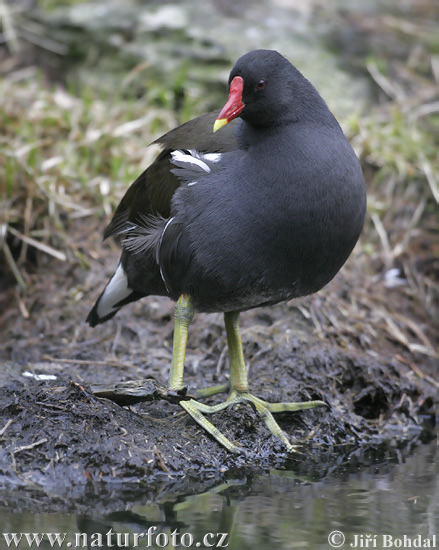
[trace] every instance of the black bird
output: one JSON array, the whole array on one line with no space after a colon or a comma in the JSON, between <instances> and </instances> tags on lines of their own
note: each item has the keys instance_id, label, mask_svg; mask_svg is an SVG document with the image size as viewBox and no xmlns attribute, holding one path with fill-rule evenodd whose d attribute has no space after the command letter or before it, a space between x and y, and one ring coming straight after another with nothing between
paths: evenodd
<instances>
[{"instance_id":1,"label":"black bird","mask_svg":"<svg viewBox=\"0 0 439 550\"><path fill-rule=\"evenodd\" d=\"M227 399L218 405L208 406L194 399L180 401L180 405L204 428L231 452L239 452L240 448L228 440L203 414L216 412L241 401L253 404L273 434L282 439L289 450L293 448L271 413L300 410L325 404L320 401L301 403L268 403L250 394L245 367L238 322L239 312L256 307L274 304L316 292L333 278L348 258L362 230L366 207L365 184L359 161L336 120L315 88L287 59L274 50L254 50L238 59L229 76L229 99L221 111L207 114L190 121L158 139L163 151L128 189L105 232L105 237L122 233L124 240L120 264L86 319L91 326L107 321L124 305L147 295L167 296L176 301L173 356L169 382L170 390L182 390L184 365L188 328L194 312L224 312L230 363L229 384L199 391L198 397L229 391Z\"/></svg>"}]
</instances>

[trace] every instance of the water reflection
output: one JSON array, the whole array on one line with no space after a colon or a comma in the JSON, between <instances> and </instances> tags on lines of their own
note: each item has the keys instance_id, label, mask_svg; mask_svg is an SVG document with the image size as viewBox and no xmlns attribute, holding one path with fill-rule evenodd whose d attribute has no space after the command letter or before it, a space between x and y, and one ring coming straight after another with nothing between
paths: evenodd
<instances>
[{"instance_id":1,"label":"water reflection","mask_svg":"<svg viewBox=\"0 0 439 550\"><path fill-rule=\"evenodd\" d=\"M248 549L328 548L328 534L334 531L341 531L346 538L346 544L367 544L358 536L368 534L377 535L377 548L382 547L379 537L385 535L413 537L420 534L423 542L437 534L439 522L439 486L438 447L435 441L421 447L403 463L382 456L371 459L368 466L360 466L365 456L351 459L322 478L316 473L310 476L299 475L292 470L276 470L249 480L242 478L215 487L201 494L184 496L175 494L144 502L140 493L130 501L128 495L125 508L105 514L94 513L89 510L103 508L98 496L95 503L80 502L75 505L78 511L76 515L10 513L6 511L1 514L2 532L55 533L67 533L65 544L69 541L81 548L164 548L186 547L209 548L209 544L234 550ZM40 548L52 548L48 540L43 540ZM16 548L29 548L28 542L23 540ZM76 542L75 534L81 537Z\"/></svg>"}]
</instances>

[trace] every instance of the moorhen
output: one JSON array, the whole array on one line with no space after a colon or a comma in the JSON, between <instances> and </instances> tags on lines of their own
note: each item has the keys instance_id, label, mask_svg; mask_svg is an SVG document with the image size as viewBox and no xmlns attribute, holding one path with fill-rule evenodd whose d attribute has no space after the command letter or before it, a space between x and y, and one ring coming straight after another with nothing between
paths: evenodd
<instances>
[{"instance_id":1,"label":"moorhen","mask_svg":"<svg viewBox=\"0 0 439 550\"><path fill-rule=\"evenodd\" d=\"M306 409L326 404L321 401L298 403L268 403L250 393L245 366L238 321L240 311L273 304L317 292L333 278L348 258L362 230L366 207L365 184L359 161L336 120L315 88L288 60L276 51L254 50L238 59L229 76L229 98L222 110L195 118L158 139L163 151L128 189L105 232L105 237L118 234L124 237L120 263L86 319L92 327L111 319L123 305L148 295L163 295L175 300L174 339L169 389L184 392L183 377L188 328L194 312L224 312L230 365L229 383L196 392L197 399L229 390L228 398L218 405L206 405L194 398L181 400L179 404L206 430L231 452L241 452L240 447L229 440L203 414L219 411L237 403L248 402L258 412L272 433L283 441L290 451L294 448L274 418L273 413Z\"/></svg>"}]
</instances>

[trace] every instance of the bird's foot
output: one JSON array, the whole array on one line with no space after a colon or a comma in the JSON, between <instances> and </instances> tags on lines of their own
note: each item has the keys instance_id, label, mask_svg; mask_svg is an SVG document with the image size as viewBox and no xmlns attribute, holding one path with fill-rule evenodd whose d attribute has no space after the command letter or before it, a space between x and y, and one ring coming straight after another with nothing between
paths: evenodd
<instances>
[{"instance_id":1,"label":"bird's foot","mask_svg":"<svg viewBox=\"0 0 439 550\"><path fill-rule=\"evenodd\" d=\"M233 443L204 416L204 414L212 414L241 403L249 403L261 417L272 434L283 442L290 452L297 452L296 447L290 443L286 435L274 418L273 413L288 412L292 412L328 405L322 401L297 402L289 402L269 403L251 394L247 391L238 391L234 388L225 401L215 405L207 405L193 399L186 401L181 401L179 405L186 410L196 422L215 438L217 441L232 453L243 453L243 448ZM225 387L215 385L213 393L203 393L197 392L197 397L204 397L225 391ZM212 391L212 388L208 388L207 391Z\"/></svg>"}]
</instances>

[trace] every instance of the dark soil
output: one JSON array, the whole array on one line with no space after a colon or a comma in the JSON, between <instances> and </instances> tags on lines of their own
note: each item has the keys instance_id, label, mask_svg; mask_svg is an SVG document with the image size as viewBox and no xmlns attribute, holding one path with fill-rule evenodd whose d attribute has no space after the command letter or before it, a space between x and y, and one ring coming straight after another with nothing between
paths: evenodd
<instances>
[{"instance_id":1,"label":"dark soil","mask_svg":"<svg viewBox=\"0 0 439 550\"><path fill-rule=\"evenodd\" d=\"M376 457L399 459L436 435L439 380L438 352L438 247L436 210L427 183L416 165L429 153L421 148L414 160L403 161L406 151L404 142L401 174L394 178L392 170L376 178L377 169L397 161L374 139L375 129L361 147L372 212L383 207L382 221L391 250L388 255L369 216L354 255L333 282L315 296L292 303L246 312L241 316L243 341L252 393L271 401L323 399L330 407L276 416L300 452L292 454L273 438L249 406L215 414L212 420L230 439L241 443L247 454L231 456L176 405L161 401L126 407L92 396L91 386L152 378L166 385L172 356L173 303L152 296L123 309L113 320L92 330L83 321L116 264L120 250L114 242L99 242L105 222L88 213L75 220L63 206L48 224L48 196L33 191L39 172L28 171L26 161L17 173L13 212L8 223L26 235L32 229L67 254L67 262L56 261L30 246L24 254L22 241L6 233L8 245L28 288L21 292L4 256L0 254L0 484L3 506L15 510L89 512L95 505L106 511L123 510L136 496L143 501L203 492L225 480L238 482L274 468L292 471L294 475L321 478L338 466L355 469ZM414 113L434 137L437 126L419 114L437 100L436 80L426 78L432 64L420 36L433 40L429 2L419 9L410 29L393 17L341 16L339 39L327 42L342 49L343 61L359 70L358 55L382 62L389 56L399 60L384 70L398 90L406 90L405 104L397 93L392 103L378 85L376 95L386 96L379 112ZM190 331L185 378L189 391L227 381L228 367L224 327L221 315L196 315ZM3 70L27 66L34 61L57 80L79 62L45 52L31 42L9 66L9 52L6 42L0 52ZM75 171L60 173L60 190L73 194L72 203L94 212L102 207L76 194L74 183L82 177ZM105 64L96 70L96 39L87 34L74 55L91 52L93 76L101 82ZM23 116L20 102L10 110L9 130L4 139L8 149L14 147L15 119ZM110 74L120 88L122 77L114 73L114 62L121 62L126 76L126 58L111 53ZM133 162L141 162L145 141L131 143ZM46 129L30 141L47 147L46 135L56 135ZM102 36L114 52L115 34L105 29ZM220 55L213 64L209 54L207 63L216 73L225 60ZM63 148L49 147L47 159L66 154ZM205 60L207 44L202 43L203 56L196 53L197 65ZM142 95L144 72L140 72L137 87ZM163 66L175 86L175 73ZM122 38L131 44L132 36L124 30ZM186 44L181 48L186 58L191 51ZM206 72L209 89L217 88ZM63 122L52 131L66 132ZM39 107L44 121L48 106ZM164 34L167 56L170 37ZM68 40L64 25L58 31ZM426 66L415 74L414 65ZM35 107L35 100L20 100Z\"/></svg>"},{"instance_id":2,"label":"dark soil","mask_svg":"<svg viewBox=\"0 0 439 550\"><path fill-rule=\"evenodd\" d=\"M404 352L388 345L381 353L321 340L295 304L283 304L242 314L243 341L252 392L269 401L325 400L330 408L276 415L282 427L301 452L289 454L280 442L274 439L250 407L241 406L212 416L213 422L233 441L239 441L248 453L237 457L226 452L178 406L162 401L123 407L111 401L94 397L89 390L92 384L154 378L165 385L171 360L173 303L153 296L126 308L112 321L92 331L83 321L100 285L110 271L103 261L93 263L90 271L64 263L58 274L51 263L41 266L34 278L34 291L27 296L28 320L17 312L13 288L3 294L4 303L10 300L11 307L3 313L1 331L6 336L0 350L3 357L0 378L0 483L12 496L17 489L43 490L56 509L56 494L67 507L97 488L119 486L117 498L126 499L125 491L173 492L199 492L225 478L254 474L274 467L292 469L303 475L323 475L336 464L349 461L354 453L387 448L396 453L409 453L415 445L433 438L437 387L428 374L434 367L427 360L424 373L404 358ZM189 390L225 382L228 370L223 323L221 315L196 315L190 333L185 381ZM117 256L110 243L102 249L109 258ZM38 381L39 375L53 375L53 380ZM339 278L329 288L337 291Z\"/></svg>"}]
</instances>

